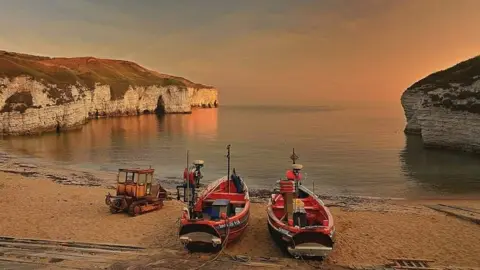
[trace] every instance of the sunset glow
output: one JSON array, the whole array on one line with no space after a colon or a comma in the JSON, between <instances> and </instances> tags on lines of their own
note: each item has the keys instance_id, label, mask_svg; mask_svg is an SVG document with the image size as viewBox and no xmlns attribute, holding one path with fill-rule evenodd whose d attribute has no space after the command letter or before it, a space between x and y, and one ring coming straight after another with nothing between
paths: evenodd
<instances>
[{"instance_id":1,"label":"sunset glow","mask_svg":"<svg viewBox=\"0 0 480 270\"><path fill-rule=\"evenodd\" d=\"M369 0L359 1L340 0L318 1L218 1L151 1L91 1L87 0L69 1L47 0L31 1L19 0L15 1L1 0L0 23L5 26L15 22L15 27L3 27L0 31L0 49L53 56L92 56L132 60L149 68L165 73L177 75L218 87L220 91L220 99L223 104L275 104L376 103L398 103L402 90L427 75L478 54L480 50L480 36L477 29L480 24L480 2L473 0L448 0L396 1Z\"/></svg>"}]
</instances>

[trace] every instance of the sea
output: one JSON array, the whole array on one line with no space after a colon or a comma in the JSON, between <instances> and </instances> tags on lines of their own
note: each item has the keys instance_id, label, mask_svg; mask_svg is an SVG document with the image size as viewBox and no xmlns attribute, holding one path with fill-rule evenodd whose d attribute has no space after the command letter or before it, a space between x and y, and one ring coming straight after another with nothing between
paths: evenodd
<instances>
[{"instance_id":1,"label":"sea","mask_svg":"<svg viewBox=\"0 0 480 270\"><path fill-rule=\"evenodd\" d=\"M445 150L424 149L420 136L408 136L403 133L405 118L400 104L396 106L347 107L309 106L222 106L218 108L196 109L191 114L147 115L97 119L91 121L80 129L57 134L53 133L27 137L10 137L0 140L0 150L57 166L66 166L93 171L112 172L125 167L154 167L157 180L176 179L180 182L187 162L187 150L189 164L197 159L205 160L202 182L207 183L227 174L227 145L231 145L231 165L251 189L271 189L292 165L291 157L293 149L298 157L297 163L303 164L303 183L319 194L404 198L445 198L474 197L480 195L480 156Z\"/></svg>"}]
</instances>

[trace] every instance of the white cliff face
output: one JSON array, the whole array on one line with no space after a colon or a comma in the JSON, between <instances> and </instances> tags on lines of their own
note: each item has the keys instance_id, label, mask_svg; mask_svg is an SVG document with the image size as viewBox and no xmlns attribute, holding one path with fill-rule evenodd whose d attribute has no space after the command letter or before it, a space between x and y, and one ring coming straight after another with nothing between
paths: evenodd
<instances>
[{"instance_id":1,"label":"white cliff face","mask_svg":"<svg viewBox=\"0 0 480 270\"><path fill-rule=\"evenodd\" d=\"M408 134L421 134L421 128L418 122L417 115L417 111L419 107L422 103L423 98L423 94L420 92L405 91L401 97L401 103L403 107L406 119L407 119L407 123L404 131Z\"/></svg>"},{"instance_id":2,"label":"white cliff face","mask_svg":"<svg viewBox=\"0 0 480 270\"><path fill-rule=\"evenodd\" d=\"M203 89L185 88L177 86L130 86L121 98L112 97L109 85L96 85L92 90L78 84L69 86L67 91L55 90L56 86L43 84L28 77L21 76L12 79L0 78L0 120L0 135L16 135L37 134L45 131L64 130L74 128L86 123L88 119L103 116L137 115L138 114L159 112L164 113L190 113L192 106L205 107L216 107L218 103L217 90L208 88Z\"/></svg>"},{"instance_id":3,"label":"white cliff face","mask_svg":"<svg viewBox=\"0 0 480 270\"><path fill-rule=\"evenodd\" d=\"M456 149L471 152L480 152L480 120L479 116L472 113L459 111L451 111L447 109L439 107L434 107L430 109L423 107L419 113L419 122L422 128L421 133L424 145L428 147Z\"/></svg>"},{"instance_id":4,"label":"white cliff face","mask_svg":"<svg viewBox=\"0 0 480 270\"><path fill-rule=\"evenodd\" d=\"M448 87L432 87L432 85L426 85L408 89L403 94L401 98L402 105L404 109L407 122L405 133L410 134L420 134L426 147L445 148L461 150L471 152L480 152L480 77L473 77L470 85L454 83L450 83Z\"/></svg>"},{"instance_id":5,"label":"white cliff face","mask_svg":"<svg viewBox=\"0 0 480 270\"><path fill-rule=\"evenodd\" d=\"M219 106L218 105L218 94L216 89L202 89L188 88L188 93L192 107L207 107L211 108Z\"/></svg>"}]
</instances>

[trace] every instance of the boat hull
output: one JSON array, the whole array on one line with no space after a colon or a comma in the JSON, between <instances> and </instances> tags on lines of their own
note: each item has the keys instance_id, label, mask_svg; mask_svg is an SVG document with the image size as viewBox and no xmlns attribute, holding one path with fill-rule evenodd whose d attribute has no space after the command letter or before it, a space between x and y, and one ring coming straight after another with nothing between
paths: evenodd
<instances>
[{"instance_id":1,"label":"boat hull","mask_svg":"<svg viewBox=\"0 0 480 270\"><path fill-rule=\"evenodd\" d=\"M335 238L335 229L333 225L333 220L329 214L328 209L324 208L327 214L330 225L326 226L320 226L322 225L300 227L287 225L277 217L275 215L274 208L279 206L272 206L272 202L270 202L267 209L268 217L268 228L272 238L281 249L288 254L296 258L306 258L311 257L326 258L333 249ZM323 203L314 194L310 194L316 201L318 200L317 208L323 207ZM309 192L308 190L302 187L305 193Z\"/></svg>"},{"instance_id":2,"label":"boat hull","mask_svg":"<svg viewBox=\"0 0 480 270\"><path fill-rule=\"evenodd\" d=\"M181 220L180 218L179 237L181 242L187 250L194 252L218 252L224 246L234 242L241 238L245 230L248 226L250 217L250 204L248 190L247 186L243 182L243 189L241 193L236 192L236 188L229 186L232 193L228 192L226 178L222 178L210 184L200 196L195 206L195 217L190 217L188 210L185 207ZM232 211L232 215L218 218L212 218L210 213L204 209L211 207L212 202L225 200L229 201L228 206Z\"/></svg>"},{"instance_id":3,"label":"boat hull","mask_svg":"<svg viewBox=\"0 0 480 270\"><path fill-rule=\"evenodd\" d=\"M288 236L284 233L277 230L279 229L273 226L268 221L268 227L271 237L282 250L295 258L315 257L322 258L326 258L333 249L333 241L330 246L328 243L329 241L327 239L327 244L321 244L317 242L309 241L302 242L301 244L295 244L295 236Z\"/></svg>"},{"instance_id":4,"label":"boat hull","mask_svg":"<svg viewBox=\"0 0 480 270\"><path fill-rule=\"evenodd\" d=\"M188 223L181 226L179 234L180 238L180 242L183 244L186 249L197 252L201 251L210 252L215 252L221 250L222 239L220 234L214 227L207 224L202 224Z\"/></svg>"},{"instance_id":5,"label":"boat hull","mask_svg":"<svg viewBox=\"0 0 480 270\"><path fill-rule=\"evenodd\" d=\"M213 223L206 221L187 221L180 226L179 236L181 242L187 250L194 252L217 252L221 249L223 244L230 244L240 239L248 225L250 214L248 210L243 216L230 219L228 221L224 221Z\"/></svg>"}]
</instances>

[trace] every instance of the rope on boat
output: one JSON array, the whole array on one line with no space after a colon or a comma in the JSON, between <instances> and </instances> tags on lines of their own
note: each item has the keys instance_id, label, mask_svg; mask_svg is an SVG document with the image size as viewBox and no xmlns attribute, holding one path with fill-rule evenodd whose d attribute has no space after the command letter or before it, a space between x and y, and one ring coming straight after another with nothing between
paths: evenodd
<instances>
[{"instance_id":1,"label":"rope on boat","mask_svg":"<svg viewBox=\"0 0 480 270\"><path fill-rule=\"evenodd\" d=\"M241 262L246 263L252 260L251 259L249 256L241 255L233 255L233 256L226 253L224 253L230 256L232 260Z\"/></svg>"}]
</instances>

